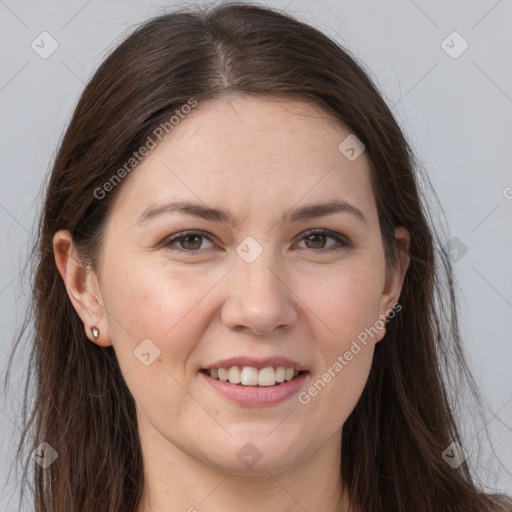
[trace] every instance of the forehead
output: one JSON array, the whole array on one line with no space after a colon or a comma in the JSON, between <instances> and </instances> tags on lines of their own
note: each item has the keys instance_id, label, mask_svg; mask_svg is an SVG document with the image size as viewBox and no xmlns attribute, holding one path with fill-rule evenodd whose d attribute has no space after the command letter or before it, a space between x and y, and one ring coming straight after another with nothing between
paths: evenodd
<instances>
[{"instance_id":1,"label":"forehead","mask_svg":"<svg viewBox=\"0 0 512 512\"><path fill-rule=\"evenodd\" d=\"M179 122L153 151L130 175L119 194L119 202L134 211L162 201L173 199L196 199L213 206L221 206L238 213L247 209L254 211L271 211L302 201L309 203L314 201L341 198L356 204L361 209L371 210L374 206L371 185L370 163L364 152L351 162L338 147L351 134L350 130L320 108L303 101L262 97L236 97L210 100L200 103L188 114L182 117Z\"/></svg>"}]
</instances>

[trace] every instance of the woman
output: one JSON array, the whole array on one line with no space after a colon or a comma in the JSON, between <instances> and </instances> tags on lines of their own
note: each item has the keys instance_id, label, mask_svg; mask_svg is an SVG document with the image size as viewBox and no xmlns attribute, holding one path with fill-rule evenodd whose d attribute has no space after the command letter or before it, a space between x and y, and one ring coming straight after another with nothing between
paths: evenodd
<instances>
[{"instance_id":1,"label":"woman","mask_svg":"<svg viewBox=\"0 0 512 512\"><path fill-rule=\"evenodd\" d=\"M37 398L25 430L31 437L36 510L134 512L263 510L280 511L427 512L512 510L507 497L481 493L470 472L452 412L444 366L451 354L462 374L466 367L458 330L450 263L420 198L413 155L396 121L367 75L348 53L315 29L278 12L253 5L225 4L206 11L182 11L151 19L123 41L102 64L83 92L59 149L49 183L41 222L34 292Z\"/></svg>"}]
</instances>

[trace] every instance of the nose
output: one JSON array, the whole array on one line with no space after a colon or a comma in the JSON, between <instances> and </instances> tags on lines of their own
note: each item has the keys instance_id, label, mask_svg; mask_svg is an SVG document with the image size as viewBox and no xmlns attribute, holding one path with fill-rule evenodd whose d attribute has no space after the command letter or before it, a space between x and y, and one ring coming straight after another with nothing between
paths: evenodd
<instances>
[{"instance_id":1,"label":"nose","mask_svg":"<svg viewBox=\"0 0 512 512\"><path fill-rule=\"evenodd\" d=\"M287 281L283 269L283 265L278 263L269 250L264 250L256 260L249 264L241 258L237 258L233 268L227 277L228 297L221 311L221 319L225 326L233 330L248 332L259 335L270 335L276 328L287 329L296 321L298 315L295 304L295 296Z\"/></svg>"}]
</instances>

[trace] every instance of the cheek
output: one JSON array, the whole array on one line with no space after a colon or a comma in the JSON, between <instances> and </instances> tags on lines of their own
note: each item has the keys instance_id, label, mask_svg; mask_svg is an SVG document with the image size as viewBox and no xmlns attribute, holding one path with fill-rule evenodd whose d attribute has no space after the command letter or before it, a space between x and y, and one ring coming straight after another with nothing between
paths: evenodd
<instances>
[{"instance_id":1,"label":"cheek","mask_svg":"<svg viewBox=\"0 0 512 512\"><path fill-rule=\"evenodd\" d=\"M351 341L372 327L378 319L379 303L381 296L381 287L380 270L370 261L365 259L361 261L356 261L337 272L330 271L329 275L319 281L324 284L312 293L304 290L304 297L308 297L311 309L315 312L325 325L326 336L322 338L325 350L331 356L349 348Z\"/></svg>"},{"instance_id":2,"label":"cheek","mask_svg":"<svg viewBox=\"0 0 512 512\"><path fill-rule=\"evenodd\" d=\"M118 259L115 266L104 278L105 306L109 313L109 327L116 356L128 387L139 407L152 423L166 425L169 421L169 411L173 411L173 419L185 414L197 414L197 408L183 391L190 377L190 367L186 368L188 359L209 322L208 314L202 304L212 286L200 273L196 275L167 267L144 264L126 264ZM144 364L144 354L149 354L146 359Z\"/></svg>"},{"instance_id":3,"label":"cheek","mask_svg":"<svg viewBox=\"0 0 512 512\"><path fill-rule=\"evenodd\" d=\"M125 334L128 330L132 338L143 336L148 337L152 336L160 342L169 338L182 338L177 333L189 332L198 328L202 319L197 314L201 300L212 286L204 278L204 274L187 272L180 269L173 269L159 265L149 265L145 262L139 265L124 265L119 261L116 271L110 274L105 286L107 291L108 303L119 319L119 323L123 323Z\"/></svg>"},{"instance_id":4,"label":"cheek","mask_svg":"<svg viewBox=\"0 0 512 512\"><path fill-rule=\"evenodd\" d=\"M301 398L301 403L313 409L316 414L321 416L323 411L330 411L324 419L326 428L333 431L343 424L355 406L365 386L371 366L375 342L373 338L377 333L376 323L379 319L378 310L381 289L379 275L380 269L366 259L346 267L343 271L332 273L330 279L321 279L326 285L321 287L321 292L309 293L310 308L321 318L320 328L324 335L315 335L315 344L320 357L310 384ZM308 295L304 289L304 296Z\"/></svg>"}]
</instances>

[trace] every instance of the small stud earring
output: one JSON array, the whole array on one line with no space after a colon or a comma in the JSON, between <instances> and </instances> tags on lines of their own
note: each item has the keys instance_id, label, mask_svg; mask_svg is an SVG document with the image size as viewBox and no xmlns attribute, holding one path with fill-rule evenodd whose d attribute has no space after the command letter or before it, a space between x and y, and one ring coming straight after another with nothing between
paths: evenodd
<instances>
[{"instance_id":1,"label":"small stud earring","mask_svg":"<svg viewBox=\"0 0 512 512\"><path fill-rule=\"evenodd\" d=\"M92 336L96 339L98 338L100 333L98 328L96 326L92 326L91 329Z\"/></svg>"}]
</instances>

